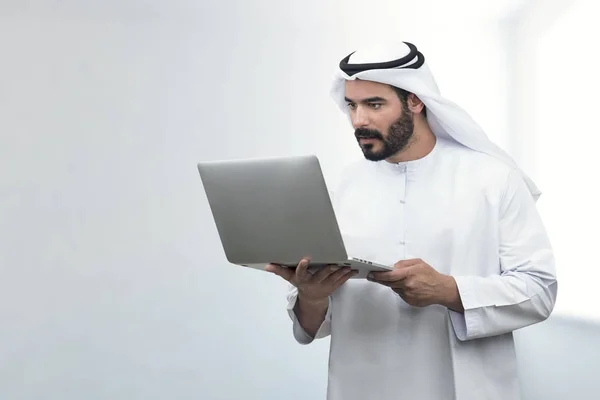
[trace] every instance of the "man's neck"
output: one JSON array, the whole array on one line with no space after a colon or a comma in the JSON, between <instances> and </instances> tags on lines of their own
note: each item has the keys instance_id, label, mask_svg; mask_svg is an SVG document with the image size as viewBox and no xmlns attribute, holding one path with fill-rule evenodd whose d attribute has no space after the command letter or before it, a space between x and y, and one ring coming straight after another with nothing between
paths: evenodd
<instances>
[{"instance_id":1,"label":"man's neck","mask_svg":"<svg viewBox=\"0 0 600 400\"><path fill-rule=\"evenodd\" d=\"M397 163L417 160L426 156L434 149L436 142L436 137L430 129L425 129L421 132L415 132L415 133L409 142L406 148L385 160L391 163Z\"/></svg>"}]
</instances>

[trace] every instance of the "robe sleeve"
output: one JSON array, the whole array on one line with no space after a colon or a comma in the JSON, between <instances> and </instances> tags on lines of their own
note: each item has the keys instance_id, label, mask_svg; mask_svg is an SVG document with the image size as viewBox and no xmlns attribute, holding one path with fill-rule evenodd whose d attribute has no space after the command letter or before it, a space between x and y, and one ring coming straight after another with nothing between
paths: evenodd
<instances>
[{"instance_id":1,"label":"robe sleeve","mask_svg":"<svg viewBox=\"0 0 600 400\"><path fill-rule=\"evenodd\" d=\"M293 323L293 335L295 339L299 344L306 345L310 344L316 339L324 338L330 335L331 317L331 297L329 297L329 305L324 320L317 331L314 338L309 335L302 327L299 322L294 310L298 296L297 288L292 285L290 285L287 297L288 302L287 309L289 316Z\"/></svg>"},{"instance_id":2,"label":"robe sleeve","mask_svg":"<svg viewBox=\"0 0 600 400\"><path fill-rule=\"evenodd\" d=\"M500 274L489 276L454 276L464 308L464 314L449 310L453 328L458 339L463 341L504 334L543 321L549 317L554 307L557 294L557 282L554 256L549 239L533 198L524 181L517 171L513 171L509 174L499 212L499 244Z\"/></svg>"}]
</instances>

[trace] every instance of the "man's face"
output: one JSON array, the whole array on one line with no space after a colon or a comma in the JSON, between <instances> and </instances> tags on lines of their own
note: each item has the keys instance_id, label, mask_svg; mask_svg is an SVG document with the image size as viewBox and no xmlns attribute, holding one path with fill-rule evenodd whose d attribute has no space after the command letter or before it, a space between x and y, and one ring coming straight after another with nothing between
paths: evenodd
<instances>
[{"instance_id":1,"label":"man's face","mask_svg":"<svg viewBox=\"0 0 600 400\"><path fill-rule=\"evenodd\" d=\"M402 151L407 145L413 134L414 127L413 120L413 115L405 104L403 104L393 88L388 85L370 81L355 80L346 82L346 98L352 123L355 130L355 135L366 159L373 161L379 161L384 160Z\"/></svg>"}]
</instances>

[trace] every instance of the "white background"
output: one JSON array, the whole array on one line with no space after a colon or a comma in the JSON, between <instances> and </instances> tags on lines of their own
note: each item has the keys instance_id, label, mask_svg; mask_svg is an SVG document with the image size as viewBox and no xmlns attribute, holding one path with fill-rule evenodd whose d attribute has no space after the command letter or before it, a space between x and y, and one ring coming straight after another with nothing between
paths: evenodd
<instances>
[{"instance_id":1,"label":"white background","mask_svg":"<svg viewBox=\"0 0 600 400\"><path fill-rule=\"evenodd\" d=\"M560 284L560 296L555 312L600 321L600 293L597 288L600 277L600 263L597 256L600 219L599 196L600 168L597 163L600 146L600 135L595 120L598 114L598 102L596 96L600 91L600 57L590 46L600 35L598 5L589 0L575 2L549 26L540 32L537 50L533 55L536 70L535 81L535 107L530 108L534 134L538 181L544 193L538 205L553 241L557 259Z\"/></svg>"}]
</instances>

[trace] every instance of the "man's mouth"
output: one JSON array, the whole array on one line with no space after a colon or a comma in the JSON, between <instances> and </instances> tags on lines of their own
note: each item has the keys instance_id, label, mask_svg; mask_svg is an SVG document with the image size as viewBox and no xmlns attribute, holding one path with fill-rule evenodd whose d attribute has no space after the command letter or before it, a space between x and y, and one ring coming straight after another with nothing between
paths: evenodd
<instances>
[{"instance_id":1,"label":"man's mouth","mask_svg":"<svg viewBox=\"0 0 600 400\"><path fill-rule=\"evenodd\" d=\"M362 143L366 143L375 141L379 140L378 138L368 137L359 137L358 140Z\"/></svg>"}]
</instances>

